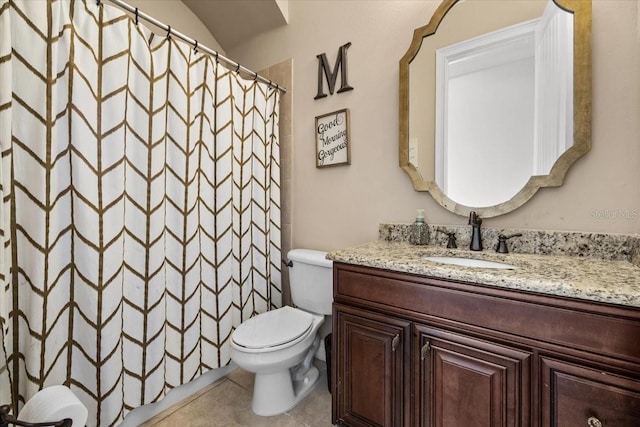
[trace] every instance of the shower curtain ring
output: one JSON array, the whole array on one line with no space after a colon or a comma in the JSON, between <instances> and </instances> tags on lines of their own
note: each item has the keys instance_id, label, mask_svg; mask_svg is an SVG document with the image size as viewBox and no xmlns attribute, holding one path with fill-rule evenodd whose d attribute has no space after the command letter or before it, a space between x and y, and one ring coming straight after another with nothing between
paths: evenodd
<instances>
[{"instance_id":1,"label":"shower curtain ring","mask_svg":"<svg viewBox=\"0 0 640 427\"><path fill-rule=\"evenodd\" d=\"M215 57L215 61L217 65L218 64L219 54L216 50L214 57Z\"/></svg>"},{"instance_id":2,"label":"shower curtain ring","mask_svg":"<svg viewBox=\"0 0 640 427\"><path fill-rule=\"evenodd\" d=\"M135 25L137 26L139 23L139 9L137 6L135 9Z\"/></svg>"},{"instance_id":3,"label":"shower curtain ring","mask_svg":"<svg viewBox=\"0 0 640 427\"><path fill-rule=\"evenodd\" d=\"M238 63L235 72L236 70L236 74L239 74L240 68L240 64Z\"/></svg>"},{"instance_id":4,"label":"shower curtain ring","mask_svg":"<svg viewBox=\"0 0 640 427\"><path fill-rule=\"evenodd\" d=\"M169 24L166 37L168 40L171 40L171 27Z\"/></svg>"},{"instance_id":5,"label":"shower curtain ring","mask_svg":"<svg viewBox=\"0 0 640 427\"><path fill-rule=\"evenodd\" d=\"M194 53L196 53L197 55L198 51L198 42L199 41L195 40Z\"/></svg>"},{"instance_id":6,"label":"shower curtain ring","mask_svg":"<svg viewBox=\"0 0 640 427\"><path fill-rule=\"evenodd\" d=\"M254 82L257 82L258 76L258 75L255 71L254 73Z\"/></svg>"}]
</instances>

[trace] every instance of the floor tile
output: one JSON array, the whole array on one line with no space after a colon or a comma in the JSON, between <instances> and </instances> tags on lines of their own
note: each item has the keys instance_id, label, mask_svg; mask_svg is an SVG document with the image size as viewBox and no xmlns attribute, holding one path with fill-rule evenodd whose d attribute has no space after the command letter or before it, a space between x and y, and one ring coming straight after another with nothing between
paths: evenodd
<instances>
[{"instance_id":1,"label":"floor tile","mask_svg":"<svg viewBox=\"0 0 640 427\"><path fill-rule=\"evenodd\" d=\"M331 427L331 397L327 385L327 371L324 362L315 361L321 374L317 385L303 401L287 413L269 417L256 416L251 409L251 400L254 378L254 374L238 369L232 372L225 378L213 384L197 394L167 410L145 423L142 427L172 427L178 425L182 427L240 426L263 427Z\"/></svg>"},{"instance_id":2,"label":"floor tile","mask_svg":"<svg viewBox=\"0 0 640 427\"><path fill-rule=\"evenodd\" d=\"M326 427L331 426L331 395L328 389L327 382L327 372L326 367L320 369L320 378L318 383L306 398L289 412L294 418L304 423L304 425L312 427Z\"/></svg>"},{"instance_id":3,"label":"floor tile","mask_svg":"<svg viewBox=\"0 0 640 427\"><path fill-rule=\"evenodd\" d=\"M208 393L214 388L224 384L227 380L223 378L214 383L193 394L193 395L179 402L156 415L140 425L139 427L147 427L164 425L166 419L176 413L180 413L181 410L195 400Z\"/></svg>"},{"instance_id":4,"label":"floor tile","mask_svg":"<svg viewBox=\"0 0 640 427\"><path fill-rule=\"evenodd\" d=\"M249 372L242 369L237 369L226 375L228 380L232 381L246 390L250 393L252 393L254 382L255 374Z\"/></svg>"}]
</instances>

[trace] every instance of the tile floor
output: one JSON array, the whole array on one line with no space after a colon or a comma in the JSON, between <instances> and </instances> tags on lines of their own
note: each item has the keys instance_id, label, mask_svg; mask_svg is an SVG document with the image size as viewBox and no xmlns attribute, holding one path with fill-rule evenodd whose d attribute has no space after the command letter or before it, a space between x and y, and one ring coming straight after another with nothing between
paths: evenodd
<instances>
[{"instance_id":1,"label":"tile floor","mask_svg":"<svg viewBox=\"0 0 640 427\"><path fill-rule=\"evenodd\" d=\"M271 417L261 417L254 414L250 409L254 375L241 369L237 369L224 378L214 383L187 399L166 410L144 423L141 427L201 427L224 426L279 427L331 427L331 397L327 385L327 371L325 363L316 360L321 376L315 387L303 401L287 413Z\"/></svg>"}]
</instances>

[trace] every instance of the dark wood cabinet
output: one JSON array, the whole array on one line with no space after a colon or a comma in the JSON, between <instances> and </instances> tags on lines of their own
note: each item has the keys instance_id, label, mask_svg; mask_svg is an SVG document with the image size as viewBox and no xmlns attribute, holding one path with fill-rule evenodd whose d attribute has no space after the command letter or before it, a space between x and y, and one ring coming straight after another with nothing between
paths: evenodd
<instances>
[{"instance_id":1,"label":"dark wood cabinet","mask_svg":"<svg viewBox=\"0 0 640 427\"><path fill-rule=\"evenodd\" d=\"M638 380L614 374L605 370L593 369L559 360L541 357L542 415L541 427L572 427L576 426L597 427L640 427L640 384Z\"/></svg>"},{"instance_id":2,"label":"dark wood cabinet","mask_svg":"<svg viewBox=\"0 0 640 427\"><path fill-rule=\"evenodd\" d=\"M346 425L361 426L404 426L404 403L408 401L408 395L405 391L408 387L404 367L407 363L409 336L409 322L342 307L337 310L337 323L340 330L336 335L340 337L335 348L340 352L339 359L344 362L338 366L339 390L336 396L337 410Z\"/></svg>"},{"instance_id":3,"label":"dark wood cabinet","mask_svg":"<svg viewBox=\"0 0 640 427\"><path fill-rule=\"evenodd\" d=\"M334 300L332 370L333 422L343 426L490 427L640 427L640 309L440 279L334 262Z\"/></svg>"},{"instance_id":4,"label":"dark wood cabinet","mask_svg":"<svg viewBox=\"0 0 640 427\"><path fill-rule=\"evenodd\" d=\"M529 426L529 403L530 353L473 338L463 336L446 331L417 325L417 340L420 350L419 366L417 370L417 425L424 427L450 427L457 426L480 427L505 426Z\"/></svg>"}]
</instances>

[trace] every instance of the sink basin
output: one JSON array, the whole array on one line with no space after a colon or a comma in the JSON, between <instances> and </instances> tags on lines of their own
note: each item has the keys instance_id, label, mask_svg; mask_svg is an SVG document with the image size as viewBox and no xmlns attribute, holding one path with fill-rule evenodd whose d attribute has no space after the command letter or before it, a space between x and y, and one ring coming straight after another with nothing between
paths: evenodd
<instances>
[{"instance_id":1,"label":"sink basin","mask_svg":"<svg viewBox=\"0 0 640 427\"><path fill-rule=\"evenodd\" d=\"M426 256L426 260L444 264L448 264L469 267L485 268L496 269L516 269L517 267L513 265L504 263L484 260L472 258L466 258L446 256Z\"/></svg>"}]
</instances>

